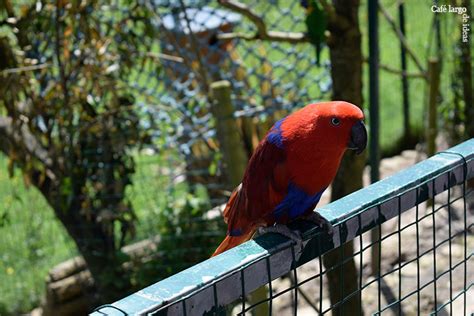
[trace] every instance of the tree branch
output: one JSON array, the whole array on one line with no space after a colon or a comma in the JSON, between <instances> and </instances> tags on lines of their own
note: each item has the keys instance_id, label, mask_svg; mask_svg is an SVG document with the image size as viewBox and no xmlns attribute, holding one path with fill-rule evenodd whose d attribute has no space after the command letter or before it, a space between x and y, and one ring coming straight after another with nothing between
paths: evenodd
<instances>
[{"instance_id":1,"label":"tree branch","mask_svg":"<svg viewBox=\"0 0 474 316\"><path fill-rule=\"evenodd\" d=\"M260 17L255 13L246 5L237 1L229 0L218 0L218 3L225 7L229 8L230 9L235 12L239 13L245 16L253 22L257 28L257 33L262 34L268 33L267 32L267 30L266 25L262 18Z\"/></svg>"},{"instance_id":2,"label":"tree branch","mask_svg":"<svg viewBox=\"0 0 474 316\"><path fill-rule=\"evenodd\" d=\"M425 78L425 75L422 73L412 73L400 70L392 67L388 65L378 63L380 64L378 65L380 69L393 74L407 77L416 78ZM364 56L363 61L364 63L368 63L368 58Z\"/></svg>"},{"instance_id":3,"label":"tree branch","mask_svg":"<svg viewBox=\"0 0 474 316\"><path fill-rule=\"evenodd\" d=\"M264 20L254 12L246 5L237 1L231 0L218 0L218 3L225 7L246 17L253 22L257 29L257 32L253 35L249 35L241 33L228 33L216 35L219 40L239 38L246 40L263 40L279 42L300 43L309 42L309 38L304 33L298 32L290 32L268 31Z\"/></svg>"},{"instance_id":4,"label":"tree branch","mask_svg":"<svg viewBox=\"0 0 474 316\"><path fill-rule=\"evenodd\" d=\"M182 10L187 27L188 28L191 41L190 42L191 46L194 51L196 58L198 62L198 71L199 71L203 81L203 86L204 84L206 95L209 91L209 81L207 77L207 73L205 70L203 60L199 46L196 38L192 30L191 26L191 22L187 14L186 8L184 3L183 0L179 0L180 5Z\"/></svg>"},{"instance_id":5,"label":"tree branch","mask_svg":"<svg viewBox=\"0 0 474 316\"><path fill-rule=\"evenodd\" d=\"M218 40L228 40L237 38L249 41L258 40L262 40L278 42L299 43L306 43L310 41L304 33L294 32L267 31L269 32L262 34L256 33L253 35L238 32L234 33L223 33L217 35Z\"/></svg>"},{"instance_id":6,"label":"tree branch","mask_svg":"<svg viewBox=\"0 0 474 316\"><path fill-rule=\"evenodd\" d=\"M169 54L157 53L151 52L147 52L146 51L145 56L151 58L155 60L162 60L180 63L184 63L184 59L182 57L170 55Z\"/></svg>"},{"instance_id":7,"label":"tree branch","mask_svg":"<svg viewBox=\"0 0 474 316\"><path fill-rule=\"evenodd\" d=\"M12 119L8 117L0 117L0 151L8 155L12 149L23 151L39 160L44 165L46 169L51 169L53 166L53 162L49 155L48 151L42 147L28 129L27 124L22 124L19 128L14 124Z\"/></svg>"},{"instance_id":8,"label":"tree branch","mask_svg":"<svg viewBox=\"0 0 474 316\"><path fill-rule=\"evenodd\" d=\"M51 65L47 63L43 63L45 64L41 64L28 66L13 68L5 69L1 71L0 72L0 76L9 74L25 72L29 71L33 71L42 69L50 67Z\"/></svg>"},{"instance_id":9,"label":"tree branch","mask_svg":"<svg viewBox=\"0 0 474 316\"><path fill-rule=\"evenodd\" d=\"M246 17L253 22L257 29L256 33L252 35L238 32L230 33L218 34L217 38L221 40L226 40L238 38L249 41L256 40L263 40L276 42L299 43L305 43L310 41L306 33L298 32L293 32L271 31L268 30L264 20L246 5L236 0L218 0L218 3L225 7ZM325 0L319 0L326 14L330 23L340 29L346 29L350 27L349 21L344 17L337 14L334 6L329 3Z\"/></svg>"},{"instance_id":10,"label":"tree branch","mask_svg":"<svg viewBox=\"0 0 474 316\"><path fill-rule=\"evenodd\" d=\"M400 29L395 22L395 21L384 7L379 3L378 7L381 12L384 16L394 32L397 36L399 38L400 42L405 49L408 54L412 59L420 71L421 71L423 78L428 79L428 76L426 71L423 67L421 63L413 51L408 44L406 39Z\"/></svg>"},{"instance_id":11,"label":"tree branch","mask_svg":"<svg viewBox=\"0 0 474 316\"><path fill-rule=\"evenodd\" d=\"M179 47L181 46L176 37L172 32L165 27L163 27L162 30L169 41L173 45L175 50L179 52ZM159 10L155 10L154 5L150 2L152 1L147 1L146 4L148 8L149 8L153 15L161 21L163 20L162 16ZM181 56L177 57L180 58L180 62L182 62L189 70L193 69L192 65L192 61L188 55L187 57L185 53ZM196 73L200 76L202 74L198 73Z\"/></svg>"},{"instance_id":12,"label":"tree branch","mask_svg":"<svg viewBox=\"0 0 474 316\"><path fill-rule=\"evenodd\" d=\"M64 105L66 108L69 104L69 95L67 85L67 75L66 77L64 66L62 62L61 55L61 40L60 10L61 6L59 0L57 0L56 3L55 26L55 55L59 70L60 77L61 81L61 86L63 91L64 97Z\"/></svg>"}]
</instances>

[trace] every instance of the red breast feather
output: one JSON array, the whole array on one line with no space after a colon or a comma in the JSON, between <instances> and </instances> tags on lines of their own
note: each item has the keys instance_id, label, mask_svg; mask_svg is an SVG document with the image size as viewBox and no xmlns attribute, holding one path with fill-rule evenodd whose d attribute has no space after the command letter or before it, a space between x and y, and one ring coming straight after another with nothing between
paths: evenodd
<instances>
[{"instance_id":1,"label":"red breast feather","mask_svg":"<svg viewBox=\"0 0 474 316\"><path fill-rule=\"evenodd\" d=\"M355 122L364 118L362 111L354 105L343 101L335 101L309 105L287 117L283 122L281 127L287 156L287 163L291 181L311 195L326 187L332 182L348 143L351 129ZM340 121L337 126L332 123L332 118L336 118Z\"/></svg>"}]
</instances>

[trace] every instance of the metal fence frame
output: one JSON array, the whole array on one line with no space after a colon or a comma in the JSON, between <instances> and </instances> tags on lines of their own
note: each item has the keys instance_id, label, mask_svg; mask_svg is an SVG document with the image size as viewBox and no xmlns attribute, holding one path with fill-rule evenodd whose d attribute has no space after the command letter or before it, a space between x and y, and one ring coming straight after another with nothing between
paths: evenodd
<instances>
[{"instance_id":1,"label":"metal fence frame","mask_svg":"<svg viewBox=\"0 0 474 316\"><path fill-rule=\"evenodd\" d=\"M463 184L464 190L466 181L474 177L474 138L438 154L398 173L318 209L320 213L334 225L334 234L330 236L311 226L304 223L297 224L303 235L305 242L305 248L300 258L296 259L292 241L276 234L266 234L154 284L112 304L99 307L92 315L112 315L156 313L162 315L201 315L208 312L217 312L216 307L224 306L264 285L271 285L271 281L285 274L299 266L331 250L415 206L457 185ZM472 255L468 256L465 248L464 259L465 265ZM471 287L465 285L464 294ZM245 310L245 300L242 300L243 310Z\"/></svg>"}]
</instances>

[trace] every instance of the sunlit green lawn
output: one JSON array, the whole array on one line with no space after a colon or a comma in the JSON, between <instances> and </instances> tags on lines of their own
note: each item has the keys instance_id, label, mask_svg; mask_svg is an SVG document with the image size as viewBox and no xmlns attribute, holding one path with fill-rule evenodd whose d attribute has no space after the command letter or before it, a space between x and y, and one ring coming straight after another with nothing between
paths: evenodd
<instances>
[{"instance_id":1,"label":"sunlit green lawn","mask_svg":"<svg viewBox=\"0 0 474 316\"><path fill-rule=\"evenodd\" d=\"M48 270L51 266L76 254L73 242L67 236L65 231L55 218L53 213L41 195L33 188L28 191L25 187L21 175L18 171L12 180L8 177L5 157L0 154L0 218L0 267L0 314L16 311L26 311L39 302L40 296L44 291L44 281Z\"/></svg>"}]
</instances>

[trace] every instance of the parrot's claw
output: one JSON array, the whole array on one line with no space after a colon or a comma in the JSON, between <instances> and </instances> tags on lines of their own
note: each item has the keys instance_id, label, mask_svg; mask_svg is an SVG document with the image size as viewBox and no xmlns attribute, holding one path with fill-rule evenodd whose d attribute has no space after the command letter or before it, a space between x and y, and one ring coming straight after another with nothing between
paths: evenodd
<instances>
[{"instance_id":1,"label":"parrot's claw","mask_svg":"<svg viewBox=\"0 0 474 316\"><path fill-rule=\"evenodd\" d=\"M333 235L334 231L333 225L326 219L316 212L312 212L308 215L303 217L303 219L314 223L318 226L322 228L324 231L330 235Z\"/></svg>"},{"instance_id":2,"label":"parrot's claw","mask_svg":"<svg viewBox=\"0 0 474 316\"><path fill-rule=\"evenodd\" d=\"M260 236L267 233L277 233L282 235L290 239L295 242L295 260L298 260L302 253L304 248L303 240L301 232L296 230L292 230L285 225L281 224L275 224L274 226L264 227L260 227L257 229L256 236Z\"/></svg>"}]
</instances>

